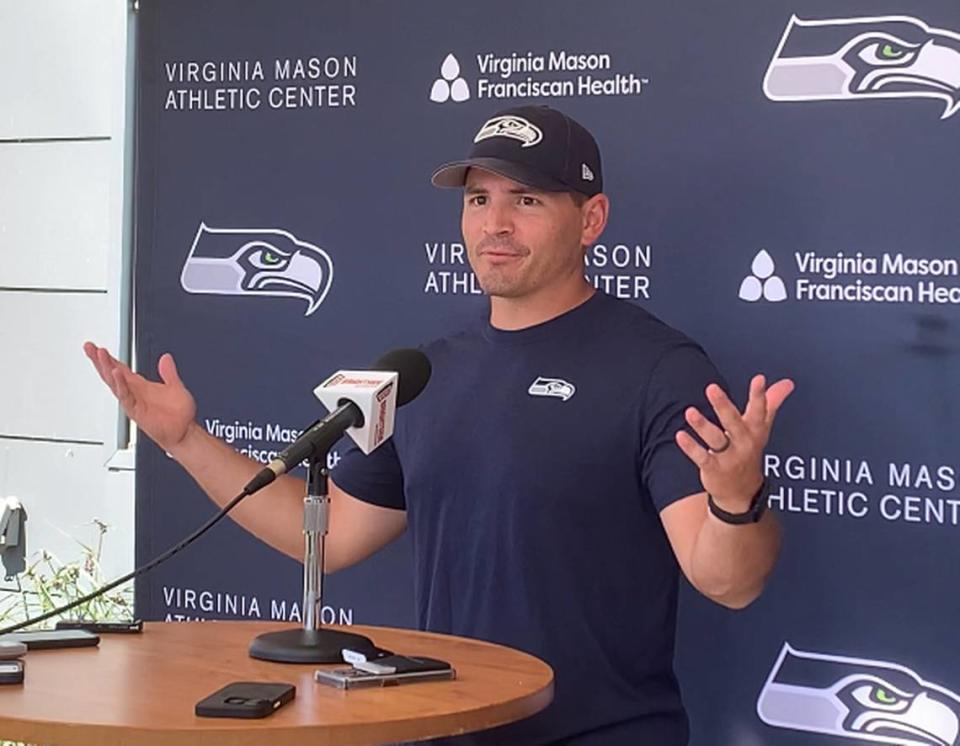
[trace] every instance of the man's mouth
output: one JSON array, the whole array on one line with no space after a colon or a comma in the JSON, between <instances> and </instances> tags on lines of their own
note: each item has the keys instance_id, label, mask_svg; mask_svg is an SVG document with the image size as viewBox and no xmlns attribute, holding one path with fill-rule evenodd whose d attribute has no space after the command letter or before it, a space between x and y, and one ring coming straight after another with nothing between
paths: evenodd
<instances>
[{"instance_id":1,"label":"man's mouth","mask_svg":"<svg viewBox=\"0 0 960 746\"><path fill-rule=\"evenodd\" d=\"M489 250L481 252L481 257L485 259L491 264L506 264L520 260L523 256L523 254L516 252L497 250Z\"/></svg>"},{"instance_id":2,"label":"man's mouth","mask_svg":"<svg viewBox=\"0 0 960 746\"><path fill-rule=\"evenodd\" d=\"M524 256L526 252L505 246L492 246L479 249L479 254L482 256L505 257L519 257Z\"/></svg>"}]
</instances>

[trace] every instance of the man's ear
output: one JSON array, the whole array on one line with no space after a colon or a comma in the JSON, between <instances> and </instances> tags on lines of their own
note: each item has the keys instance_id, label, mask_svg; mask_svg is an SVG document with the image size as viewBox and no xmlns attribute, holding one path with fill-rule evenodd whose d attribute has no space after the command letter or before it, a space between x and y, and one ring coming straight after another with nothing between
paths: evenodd
<instances>
[{"instance_id":1,"label":"man's ear","mask_svg":"<svg viewBox=\"0 0 960 746\"><path fill-rule=\"evenodd\" d=\"M582 227L581 244L585 246L593 245L606 227L609 218L610 202L605 194L598 194L586 201L581 209L582 219Z\"/></svg>"}]
</instances>

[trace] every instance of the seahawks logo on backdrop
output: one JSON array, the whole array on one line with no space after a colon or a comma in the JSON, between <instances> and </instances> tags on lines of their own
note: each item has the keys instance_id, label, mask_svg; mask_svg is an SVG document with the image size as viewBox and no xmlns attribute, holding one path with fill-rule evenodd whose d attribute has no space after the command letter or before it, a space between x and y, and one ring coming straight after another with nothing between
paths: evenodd
<instances>
[{"instance_id":1,"label":"seahawks logo on backdrop","mask_svg":"<svg viewBox=\"0 0 960 746\"><path fill-rule=\"evenodd\" d=\"M188 293L222 295L242 295L299 298L307 302L306 316L311 315L322 303L330 288L333 276L333 265L330 257L323 249L298 239L287 231L276 229L214 229L201 223L181 273L181 285Z\"/></svg>"},{"instance_id":2,"label":"seahawks logo on backdrop","mask_svg":"<svg viewBox=\"0 0 960 746\"><path fill-rule=\"evenodd\" d=\"M485 123L474 138L474 143L478 143L484 140L494 137L505 137L520 141L523 147L530 147L539 143L543 138L543 133L538 127L522 117L507 115L492 118Z\"/></svg>"},{"instance_id":3,"label":"seahawks logo on backdrop","mask_svg":"<svg viewBox=\"0 0 960 746\"><path fill-rule=\"evenodd\" d=\"M891 16L814 20L803 20L794 15L788 23L764 78L763 91L773 101L800 101L869 98L935 98L945 102L944 119L960 110L960 35L955 31L933 28L916 18L908 16Z\"/></svg>"},{"instance_id":4,"label":"seahawks logo on backdrop","mask_svg":"<svg viewBox=\"0 0 960 746\"><path fill-rule=\"evenodd\" d=\"M536 378L527 391L530 396L538 396L559 398L565 401L569 400L575 393L576 389L574 385L562 379L543 377Z\"/></svg>"},{"instance_id":5,"label":"seahawks logo on backdrop","mask_svg":"<svg viewBox=\"0 0 960 746\"><path fill-rule=\"evenodd\" d=\"M940 686L923 680L912 670L890 662L802 652L785 643L758 699L757 711L761 720L771 726L799 731L856 739L862 742L893 744L900 746L956 746L960 741L960 696Z\"/></svg>"}]
</instances>

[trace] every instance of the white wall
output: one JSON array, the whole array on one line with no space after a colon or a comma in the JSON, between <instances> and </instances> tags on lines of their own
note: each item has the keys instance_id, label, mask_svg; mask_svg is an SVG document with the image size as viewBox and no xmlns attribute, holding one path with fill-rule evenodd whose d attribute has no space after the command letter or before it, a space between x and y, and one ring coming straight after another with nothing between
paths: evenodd
<instances>
[{"instance_id":1,"label":"white wall","mask_svg":"<svg viewBox=\"0 0 960 746\"><path fill-rule=\"evenodd\" d=\"M134 498L132 464L121 417L113 400L82 353L81 342L89 338L118 351L128 346L129 228L128 136L128 53L132 48L130 7L126 0L0 0L0 351L0 496L17 495L28 511L27 546L30 556L45 548L67 562L82 556L77 541L96 543L95 518L112 526L105 538L103 566L110 579L133 568ZM13 585L0 579L0 588Z\"/></svg>"}]
</instances>

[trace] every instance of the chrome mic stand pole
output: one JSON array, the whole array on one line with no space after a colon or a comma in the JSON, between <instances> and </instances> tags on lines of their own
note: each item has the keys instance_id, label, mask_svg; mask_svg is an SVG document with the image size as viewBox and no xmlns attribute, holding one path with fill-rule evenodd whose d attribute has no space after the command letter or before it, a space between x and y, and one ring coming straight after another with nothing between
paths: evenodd
<instances>
[{"instance_id":1,"label":"chrome mic stand pole","mask_svg":"<svg viewBox=\"0 0 960 746\"><path fill-rule=\"evenodd\" d=\"M362 635L322 628L322 598L325 537L328 530L329 511L328 472L326 467L327 453L313 455L308 461L307 495L304 499L304 518L305 556L304 563L303 628L261 634L254 639L249 648L250 657L279 662L302 663L320 663L343 662L341 650L346 648L363 650L374 646L370 639Z\"/></svg>"}]
</instances>

